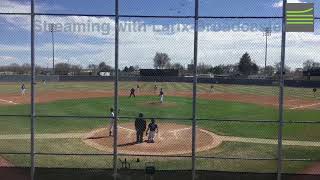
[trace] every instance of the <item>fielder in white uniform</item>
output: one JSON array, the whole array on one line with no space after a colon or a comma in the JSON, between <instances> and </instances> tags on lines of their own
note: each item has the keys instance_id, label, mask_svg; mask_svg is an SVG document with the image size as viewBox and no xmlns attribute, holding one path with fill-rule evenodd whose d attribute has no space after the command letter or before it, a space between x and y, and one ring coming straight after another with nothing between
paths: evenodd
<instances>
[{"instance_id":1,"label":"fielder in white uniform","mask_svg":"<svg viewBox=\"0 0 320 180\"><path fill-rule=\"evenodd\" d=\"M163 103L164 99L164 93L162 87L160 90L160 95L159 93L160 98L160 102Z\"/></svg>"},{"instance_id":2,"label":"fielder in white uniform","mask_svg":"<svg viewBox=\"0 0 320 180\"><path fill-rule=\"evenodd\" d=\"M110 113L111 111L110 115L109 124L109 136L112 136L112 134L114 126L115 116L113 108L110 108Z\"/></svg>"},{"instance_id":3,"label":"fielder in white uniform","mask_svg":"<svg viewBox=\"0 0 320 180\"><path fill-rule=\"evenodd\" d=\"M148 137L148 143L154 143L155 137L157 133L158 135L158 126L155 122L155 118L154 120L152 117L151 122L148 126L146 133L146 134Z\"/></svg>"},{"instance_id":4,"label":"fielder in white uniform","mask_svg":"<svg viewBox=\"0 0 320 180\"><path fill-rule=\"evenodd\" d=\"M21 87L21 95L25 95L26 88L24 84L22 84Z\"/></svg>"}]
</instances>

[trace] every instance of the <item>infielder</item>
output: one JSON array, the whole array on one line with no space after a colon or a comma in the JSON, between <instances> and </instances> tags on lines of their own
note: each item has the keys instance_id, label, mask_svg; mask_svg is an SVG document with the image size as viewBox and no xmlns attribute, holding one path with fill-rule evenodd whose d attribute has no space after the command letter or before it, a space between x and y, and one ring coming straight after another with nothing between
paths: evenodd
<instances>
[{"instance_id":1,"label":"infielder","mask_svg":"<svg viewBox=\"0 0 320 180\"><path fill-rule=\"evenodd\" d=\"M316 96L317 88L313 88L314 97L316 98Z\"/></svg>"},{"instance_id":2,"label":"infielder","mask_svg":"<svg viewBox=\"0 0 320 180\"><path fill-rule=\"evenodd\" d=\"M151 122L148 126L147 130L146 131L146 136L148 136L148 141L146 142L150 143L154 143L155 135L158 134L159 130L158 132L158 126L155 122L155 119L153 118L152 117Z\"/></svg>"},{"instance_id":3,"label":"infielder","mask_svg":"<svg viewBox=\"0 0 320 180\"><path fill-rule=\"evenodd\" d=\"M211 85L210 88L210 92L213 92L214 90L214 85Z\"/></svg>"},{"instance_id":4,"label":"infielder","mask_svg":"<svg viewBox=\"0 0 320 180\"><path fill-rule=\"evenodd\" d=\"M140 90L139 92L140 88L139 84L137 84L136 88L137 86L137 91L139 94Z\"/></svg>"},{"instance_id":5,"label":"infielder","mask_svg":"<svg viewBox=\"0 0 320 180\"><path fill-rule=\"evenodd\" d=\"M135 89L133 88L131 88L129 98L133 97L131 96L135 97Z\"/></svg>"},{"instance_id":6,"label":"infielder","mask_svg":"<svg viewBox=\"0 0 320 180\"><path fill-rule=\"evenodd\" d=\"M21 88L21 95L25 95L26 88L24 83L22 83Z\"/></svg>"},{"instance_id":7,"label":"infielder","mask_svg":"<svg viewBox=\"0 0 320 180\"><path fill-rule=\"evenodd\" d=\"M157 85L155 83L154 88L154 94L156 94L157 90Z\"/></svg>"},{"instance_id":8,"label":"infielder","mask_svg":"<svg viewBox=\"0 0 320 180\"><path fill-rule=\"evenodd\" d=\"M159 93L160 98L160 102L163 103L164 99L164 93L162 87L160 90L160 95Z\"/></svg>"}]
</instances>

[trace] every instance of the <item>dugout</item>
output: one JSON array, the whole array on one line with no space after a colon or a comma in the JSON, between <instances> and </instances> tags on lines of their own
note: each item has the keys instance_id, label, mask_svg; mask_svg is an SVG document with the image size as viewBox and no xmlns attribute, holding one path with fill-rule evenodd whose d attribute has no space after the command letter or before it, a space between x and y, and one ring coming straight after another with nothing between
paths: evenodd
<instances>
[{"instance_id":1,"label":"dugout","mask_svg":"<svg viewBox=\"0 0 320 180\"><path fill-rule=\"evenodd\" d=\"M179 70L171 69L140 69L140 76L165 76L169 77L167 76L174 77L179 76Z\"/></svg>"}]
</instances>

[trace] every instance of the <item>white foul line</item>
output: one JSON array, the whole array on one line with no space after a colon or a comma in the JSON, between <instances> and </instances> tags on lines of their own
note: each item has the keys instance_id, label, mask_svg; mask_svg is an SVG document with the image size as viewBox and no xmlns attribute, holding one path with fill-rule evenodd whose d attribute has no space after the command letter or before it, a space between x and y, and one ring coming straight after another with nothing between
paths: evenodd
<instances>
[{"instance_id":1,"label":"white foul line","mask_svg":"<svg viewBox=\"0 0 320 180\"><path fill-rule=\"evenodd\" d=\"M58 134L36 134L35 138L38 139L67 139L72 138L76 139L81 138L84 136L84 133L62 133ZM16 140L23 139L27 140L30 139L31 135L29 134L9 134L5 135L0 135L0 139L3 140Z\"/></svg>"},{"instance_id":2,"label":"white foul line","mask_svg":"<svg viewBox=\"0 0 320 180\"><path fill-rule=\"evenodd\" d=\"M173 134L176 140L177 139L178 139L177 133L181 131L187 130L192 128L189 127L188 128L178 129L170 131L167 132L173 133Z\"/></svg>"},{"instance_id":3,"label":"white foul line","mask_svg":"<svg viewBox=\"0 0 320 180\"><path fill-rule=\"evenodd\" d=\"M134 132L136 131L128 128L127 128L119 126L117 127L120 129L122 129L127 130L133 132Z\"/></svg>"},{"instance_id":4,"label":"white foul line","mask_svg":"<svg viewBox=\"0 0 320 180\"><path fill-rule=\"evenodd\" d=\"M170 131L169 132L177 133L177 132L186 130L191 129L191 127L187 127L189 128L178 129Z\"/></svg>"},{"instance_id":5,"label":"white foul line","mask_svg":"<svg viewBox=\"0 0 320 180\"><path fill-rule=\"evenodd\" d=\"M2 99L0 99L0 101L12 104L16 104L15 105L19 103L15 103L15 102Z\"/></svg>"},{"instance_id":6,"label":"white foul line","mask_svg":"<svg viewBox=\"0 0 320 180\"><path fill-rule=\"evenodd\" d=\"M299 106L290 108L291 110L303 108L315 106L320 105L320 103L313 103L315 104L303 105Z\"/></svg>"}]
</instances>

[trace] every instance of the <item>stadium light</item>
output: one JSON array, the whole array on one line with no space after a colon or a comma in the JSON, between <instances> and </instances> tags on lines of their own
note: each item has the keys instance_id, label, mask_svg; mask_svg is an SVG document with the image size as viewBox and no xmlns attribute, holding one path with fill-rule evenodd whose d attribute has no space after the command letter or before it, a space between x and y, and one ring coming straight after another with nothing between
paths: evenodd
<instances>
[{"instance_id":1,"label":"stadium light","mask_svg":"<svg viewBox=\"0 0 320 180\"><path fill-rule=\"evenodd\" d=\"M49 24L50 31L52 34L52 73L54 76L55 72L55 47L54 43L55 45L54 37L54 33L56 30L56 25L54 23L50 23L52 24Z\"/></svg>"},{"instance_id":2,"label":"stadium light","mask_svg":"<svg viewBox=\"0 0 320 180\"><path fill-rule=\"evenodd\" d=\"M268 46L268 37L271 36L271 28L267 27L268 28L265 28L263 35L264 36L266 37L265 53L265 71L266 69L267 64L267 60Z\"/></svg>"}]
</instances>

